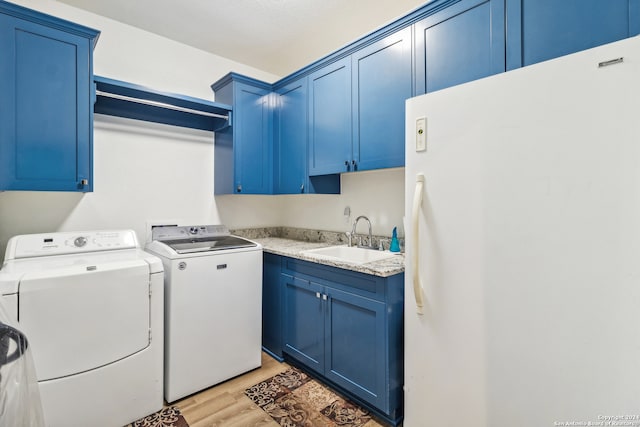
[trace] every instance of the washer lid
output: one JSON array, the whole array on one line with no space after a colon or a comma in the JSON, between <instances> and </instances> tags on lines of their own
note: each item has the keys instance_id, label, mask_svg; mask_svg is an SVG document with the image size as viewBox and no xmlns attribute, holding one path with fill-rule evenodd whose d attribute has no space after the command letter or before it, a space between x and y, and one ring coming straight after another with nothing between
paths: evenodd
<instances>
[{"instance_id":1,"label":"washer lid","mask_svg":"<svg viewBox=\"0 0 640 427\"><path fill-rule=\"evenodd\" d=\"M179 254L183 254L208 251L215 251L229 249L234 249L248 247L256 247L257 244L242 238L234 236L226 236L222 237L218 237L191 239L185 239L163 242Z\"/></svg>"},{"instance_id":2,"label":"washer lid","mask_svg":"<svg viewBox=\"0 0 640 427\"><path fill-rule=\"evenodd\" d=\"M223 225L198 225L196 226L167 226L155 227L152 232L152 239L161 242L169 247L178 254L184 254L200 252L215 251L251 247L257 247L257 244L248 240L235 236L230 235L229 230Z\"/></svg>"}]
</instances>

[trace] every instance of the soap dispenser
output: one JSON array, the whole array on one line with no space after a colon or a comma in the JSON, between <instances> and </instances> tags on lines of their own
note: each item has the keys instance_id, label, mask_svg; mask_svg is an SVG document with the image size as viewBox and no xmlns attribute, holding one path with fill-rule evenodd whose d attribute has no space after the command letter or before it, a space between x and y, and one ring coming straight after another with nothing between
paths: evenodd
<instances>
[{"instance_id":1,"label":"soap dispenser","mask_svg":"<svg viewBox=\"0 0 640 427\"><path fill-rule=\"evenodd\" d=\"M400 248L397 236L397 227L394 227L392 232L392 236L390 246L389 248L390 252L400 252Z\"/></svg>"}]
</instances>

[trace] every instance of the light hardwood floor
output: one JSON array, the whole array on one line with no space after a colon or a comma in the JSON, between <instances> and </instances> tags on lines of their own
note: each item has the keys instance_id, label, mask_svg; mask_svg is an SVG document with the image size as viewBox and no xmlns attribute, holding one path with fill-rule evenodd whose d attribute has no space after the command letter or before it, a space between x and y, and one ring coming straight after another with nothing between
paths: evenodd
<instances>
[{"instance_id":1,"label":"light hardwood floor","mask_svg":"<svg viewBox=\"0 0 640 427\"><path fill-rule=\"evenodd\" d=\"M262 353L262 366L257 369L178 401L173 404L179 408L190 427L276 427L279 425L271 417L256 405L244 394L244 390L289 368L288 364L278 362L266 353ZM379 427L384 426L373 419L362 427Z\"/></svg>"}]
</instances>

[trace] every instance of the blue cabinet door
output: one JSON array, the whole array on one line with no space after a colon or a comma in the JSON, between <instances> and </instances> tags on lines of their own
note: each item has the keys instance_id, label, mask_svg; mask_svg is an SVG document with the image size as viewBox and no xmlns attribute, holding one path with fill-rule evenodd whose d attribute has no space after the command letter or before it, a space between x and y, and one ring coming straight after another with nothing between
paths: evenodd
<instances>
[{"instance_id":1,"label":"blue cabinet door","mask_svg":"<svg viewBox=\"0 0 640 427\"><path fill-rule=\"evenodd\" d=\"M561 56L636 35L640 33L640 0L634 0L507 0L507 68L512 69Z\"/></svg>"},{"instance_id":2,"label":"blue cabinet door","mask_svg":"<svg viewBox=\"0 0 640 427\"><path fill-rule=\"evenodd\" d=\"M354 141L353 146L355 170L366 170L404 166L404 132L405 126L404 111L405 101L412 96L412 55L411 28L406 28L352 54L352 96L353 104L352 113Z\"/></svg>"},{"instance_id":3,"label":"blue cabinet door","mask_svg":"<svg viewBox=\"0 0 640 427\"><path fill-rule=\"evenodd\" d=\"M93 32L93 38L60 30L61 26L55 28L4 14L0 11L0 49L2 56L0 63L0 166L0 190L92 191L92 148L93 92L91 82L92 67L91 60L93 40L99 32Z\"/></svg>"},{"instance_id":4,"label":"blue cabinet door","mask_svg":"<svg viewBox=\"0 0 640 427\"><path fill-rule=\"evenodd\" d=\"M274 147L275 161L274 194L295 194L308 192L307 175L307 139L308 125L307 106L308 102L307 95L307 79L306 77L282 87L276 91L276 105L274 123Z\"/></svg>"},{"instance_id":5,"label":"blue cabinet door","mask_svg":"<svg viewBox=\"0 0 640 427\"><path fill-rule=\"evenodd\" d=\"M415 24L415 64L416 93L421 94L445 88L505 71L505 33L504 0L461 0Z\"/></svg>"},{"instance_id":6,"label":"blue cabinet door","mask_svg":"<svg viewBox=\"0 0 640 427\"><path fill-rule=\"evenodd\" d=\"M387 372L389 362L386 349L387 325L385 303L335 289L328 289L328 315L326 319L325 376L336 383L385 413L389 413L389 401Z\"/></svg>"},{"instance_id":7,"label":"blue cabinet door","mask_svg":"<svg viewBox=\"0 0 640 427\"><path fill-rule=\"evenodd\" d=\"M352 152L351 105L351 57L346 57L313 73L309 77L309 175L322 175L339 173L351 170Z\"/></svg>"},{"instance_id":8,"label":"blue cabinet door","mask_svg":"<svg viewBox=\"0 0 640 427\"><path fill-rule=\"evenodd\" d=\"M281 256L264 252L263 257L262 308L262 345L263 349L282 361L283 360L282 347L282 313L281 270Z\"/></svg>"},{"instance_id":9,"label":"blue cabinet door","mask_svg":"<svg viewBox=\"0 0 640 427\"><path fill-rule=\"evenodd\" d=\"M250 194L270 194L272 190L272 140L270 94L269 90L242 83L236 83L234 87L234 150L235 172L235 192Z\"/></svg>"},{"instance_id":10,"label":"blue cabinet door","mask_svg":"<svg viewBox=\"0 0 640 427\"><path fill-rule=\"evenodd\" d=\"M271 194L273 190L273 114L271 85L257 80L234 73L229 73L211 86L216 95L216 101L232 105L232 126L215 133L214 166L214 194Z\"/></svg>"},{"instance_id":11,"label":"blue cabinet door","mask_svg":"<svg viewBox=\"0 0 640 427\"><path fill-rule=\"evenodd\" d=\"M403 340L404 274L382 278L284 257L282 261L281 287L284 294L283 305L283 351L285 358L290 358L312 369L327 381L337 386L381 417L394 425L398 424L402 418L403 354Z\"/></svg>"},{"instance_id":12,"label":"blue cabinet door","mask_svg":"<svg viewBox=\"0 0 640 427\"><path fill-rule=\"evenodd\" d=\"M282 286L284 294L284 350L290 356L299 362L319 373L324 374L325 360L324 350L325 344L324 323L326 308L322 298L323 289L321 285L282 273Z\"/></svg>"}]
</instances>

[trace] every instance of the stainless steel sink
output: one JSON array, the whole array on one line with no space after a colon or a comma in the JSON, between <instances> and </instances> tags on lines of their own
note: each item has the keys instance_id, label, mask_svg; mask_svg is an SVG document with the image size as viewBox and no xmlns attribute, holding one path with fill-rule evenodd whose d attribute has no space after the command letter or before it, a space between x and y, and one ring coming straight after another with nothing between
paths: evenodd
<instances>
[{"instance_id":1,"label":"stainless steel sink","mask_svg":"<svg viewBox=\"0 0 640 427\"><path fill-rule=\"evenodd\" d=\"M302 251L302 253L306 255L323 259L330 259L348 262L358 264L363 264L388 258L393 258L396 254L388 251L381 251L357 247L341 246L330 246L332 247L327 247Z\"/></svg>"}]
</instances>

